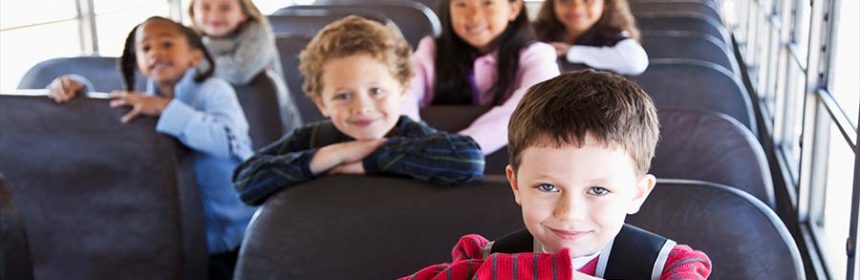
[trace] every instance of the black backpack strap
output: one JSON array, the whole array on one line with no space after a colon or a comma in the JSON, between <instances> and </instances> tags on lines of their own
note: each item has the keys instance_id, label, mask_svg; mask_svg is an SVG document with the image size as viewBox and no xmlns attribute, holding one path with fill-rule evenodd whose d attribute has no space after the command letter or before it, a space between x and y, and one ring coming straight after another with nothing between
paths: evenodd
<instances>
[{"instance_id":1,"label":"black backpack strap","mask_svg":"<svg viewBox=\"0 0 860 280\"><path fill-rule=\"evenodd\" d=\"M659 279L669 253L676 243L669 239L634 226L625 224L612 242L601 252L596 271L595 276L607 279Z\"/></svg>"},{"instance_id":2,"label":"black backpack strap","mask_svg":"<svg viewBox=\"0 0 860 280\"><path fill-rule=\"evenodd\" d=\"M492 253L512 253L535 252L535 247L534 240L531 234L524 228L504 236L490 243L484 248L483 252L484 258L488 257Z\"/></svg>"}]
</instances>

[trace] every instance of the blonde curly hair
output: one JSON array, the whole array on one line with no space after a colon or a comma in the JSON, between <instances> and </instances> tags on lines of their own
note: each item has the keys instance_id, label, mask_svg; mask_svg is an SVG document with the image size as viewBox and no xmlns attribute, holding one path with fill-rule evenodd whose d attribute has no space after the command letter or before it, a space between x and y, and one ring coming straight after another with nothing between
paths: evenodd
<instances>
[{"instance_id":1,"label":"blonde curly hair","mask_svg":"<svg viewBox=\"0 0 860 280\"><path fill-rule=\"evenodd\" d=\"M299 70L305 78L303 89L307 96L312 97L320 95L323 87L322 78L325 64L328 60L356 55L368 55L387 65L391 75L406 89L413 74L411 62L412 48L396 28L357 16L349 16L329 24L319 31L299 55L300 61Z\"/></svg>"}]
</instances>

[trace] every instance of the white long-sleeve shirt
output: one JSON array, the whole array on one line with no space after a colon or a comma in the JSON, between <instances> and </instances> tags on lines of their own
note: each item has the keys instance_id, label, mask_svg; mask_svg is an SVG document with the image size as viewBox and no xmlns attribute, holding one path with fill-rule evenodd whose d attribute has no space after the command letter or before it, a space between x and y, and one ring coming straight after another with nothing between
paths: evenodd
<instances>
[{"instance_id":1,"label":"white long-sleeve shirt","mask_svg":"<svg viewBox=\"0 0 860 280\"><path fill-rule=\"evenodd\" d=\"M575 63L584 64L594 68L611 71L623 75L638 75L645 71L648 66L649 62L647 54L641 45L633 39L626 38L619 41L614 46L597 46L575 45L571 47L566 55L566 60L570 63Z\"/></svg>"}]
</instances>

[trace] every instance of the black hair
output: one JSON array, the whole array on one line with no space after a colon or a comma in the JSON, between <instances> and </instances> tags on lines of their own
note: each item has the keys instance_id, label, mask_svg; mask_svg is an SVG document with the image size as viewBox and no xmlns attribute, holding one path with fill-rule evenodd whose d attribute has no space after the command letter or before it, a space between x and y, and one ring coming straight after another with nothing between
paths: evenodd
<instances>
[{"instance_id":1,"label":"black hair","mask_svg":"<svg viewBox=\"0 0 860 280\"><path fill-rule=\"evenodd\" d=\"M460 105L472 103L472 94L463 94L473 92L469 78L475 60L479 55L479 50L465 42L454 31L451 20L450 9L450 0L442 0L439 7L442 33L436 40L435 72L436 82L433 105ZM497 49L497 81L489 90L493 95L493 105L499 105L511 95L519 66L520 51L536 40L528 20L524 3L518 15L506 28L505 31L490 43L491 49ZM512 3L519 0L506 0Z\"/></svg>"},{"instance_id":2,"label":"black hair","mask_svg":"<svg viewBox=\"0 0 860 280\"><path fill-rule=\"evenodd\" d=\"M186 38L188 43L191 48L200 50L203 54L209 66L206 71L198 72L194 78L194 82L200 82L210 78L213 74L215 67L215 61L205 47L200 36L192 29L167 18L157 16L153 16L133 28L127 36L122 54L117 63L124 80L127 92L135 90L135 73L137 70L137 61L135 47L135 38L138 28L145 23L154 20L163 20L174 24L180 32Z\"/></svg>"}]
</instances>

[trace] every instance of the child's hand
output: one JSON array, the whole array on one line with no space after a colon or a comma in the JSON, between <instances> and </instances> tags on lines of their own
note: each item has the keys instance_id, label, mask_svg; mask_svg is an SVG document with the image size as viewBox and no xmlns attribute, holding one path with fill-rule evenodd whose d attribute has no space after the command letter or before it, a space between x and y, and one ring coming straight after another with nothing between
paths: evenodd
<instances>
[{"instance_id":1,"label":"child's hand","mask_svg":"<svg viewBox=\"0 0 860 280\"><path fill-rule=\"evenodd\" d=\"M47 88L49 92L48 97L55 101L57 103L65 103L73 98L84 89L84 85L77 81L73 79L68 75L64 75L55 79L49 84Z\"/></svg>"},{"instance_id":2,"label":"child's hand","mask_svg":"<svg viewBox=\"0 0 860 280\"><path fill-rule=\"evenodd\" d=\"M355 161L357 162L348 163L339 165L333 168L329 172L329 174L356 174L358 175L366 173L362 161Z\"/></svg>"},{"instance_id":3,"label":"child's hand","mask_svg":"<svg viewBox=\"0 0 860 280\"><path fill-rule=\"evenodd\" d=\"M574 270L573 276L573 280L599 280L602 278L599 278L585 274L581 272Z\"/></svg>"},{"instance_id":4,"label":"child's hand","mask_svg":"<svg viewBox=\"0 0 860 280\"><path fill-rule=\"evenodd\" d=\"M566 43L560 42L554 42L550 43L554 48L556 50L557 56L562 57L562 56L566 56L571 47L571 45Z\"/></svg>"},{"instance_id":5,"label":"child's hand","mask_svg":"<svg viewBox=\"0 0 860 280\"><path fill-rule=\"evenodd\" d=\"M152 116L159 116L172 99L156 96L148 96L132 92L120 91L114 91L110 94L112 99L110 103L111 107L127 106L132 107L132 110L121 118L121 121L125 123L129 122L140 114Z\"/></svg>"},{"instance_id":6,"label":"child's hand","mask_svg":"<svg viewBox=\"0 0 860 280\"><path fill-rule=\"evenodd\" d=\"M372 153L385 142L385 139L378 139L374 140L361 140L329 145L318 150L311 161L310 165L310 169L313 174L319 174L341 165L352 163L360 163L366 157Z\"/></svg>"}]
</instances>

